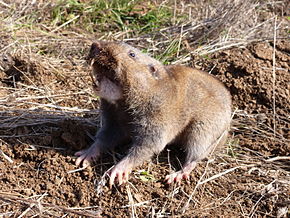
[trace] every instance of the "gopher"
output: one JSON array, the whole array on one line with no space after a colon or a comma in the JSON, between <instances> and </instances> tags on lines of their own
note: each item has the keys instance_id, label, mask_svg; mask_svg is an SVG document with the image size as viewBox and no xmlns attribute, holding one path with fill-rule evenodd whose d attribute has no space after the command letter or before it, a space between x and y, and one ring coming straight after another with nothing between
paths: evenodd
<instances>
[{"instance_id":1,"label":"gopher","mask_svg":"<svg viewBox=\"0 0 290 218\"><path fill-rule=\"evenodd\" d=\"M185 66L175 65L164 65L155 59L135 48L123 42L113 42L97 41L91 45L89 57L92 67L91 75L93 80L95 90L100 97L100 103L102 126L96 134L94 143L87 149L77 152L76 164L86 166L101 155L101 153L118 145L130 142L131 146L126 156L109 171L110 178L109 183L111 187L115 183L122 184L126 182L132 169L162 151L166 145L172 144L181 147L185 152L185 160L180 170L165 177L167 183L179 182L184 179L188 179L191 172L199 161L205 158L219 144L224 143L228 133L231 119L231 96L223 84L208 73Z\"/></svg>"}]
</instances>

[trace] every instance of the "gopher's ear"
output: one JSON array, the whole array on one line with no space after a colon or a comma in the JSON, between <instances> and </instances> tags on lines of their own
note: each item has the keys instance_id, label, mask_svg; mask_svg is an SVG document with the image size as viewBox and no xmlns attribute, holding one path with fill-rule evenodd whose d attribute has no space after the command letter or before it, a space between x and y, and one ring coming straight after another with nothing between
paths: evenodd
<instances>
[{"instance_id":1,"label":"gopher's ear","mask_svg":"<svg viewBox=\"0 0 290 218\"><path fill-rule=\"evenodd\" d=\"M89 53L86 59L89 61L89 62L99 54L101 49L101 46L100 42L94 42L91 46Z\"/></svg>"},{"instance_id":2,"label":"gopher's ear","mask_svg":"<svg viewBox=\"0 0 290 218\"><path fill-rule=\"evenodd\" d=\"M159 70L152 64L150 64L148 65L149 69L150 72L154 78L155 79L157 80L160 79L160 75Z\"/></svg>"}]
</instances>

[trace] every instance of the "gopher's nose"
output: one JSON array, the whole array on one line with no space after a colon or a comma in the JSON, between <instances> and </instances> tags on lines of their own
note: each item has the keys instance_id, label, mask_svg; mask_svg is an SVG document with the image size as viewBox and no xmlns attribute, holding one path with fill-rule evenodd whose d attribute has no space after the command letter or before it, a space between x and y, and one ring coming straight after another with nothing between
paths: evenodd
<instances>
[{"instance_id":1,"label":"gopher's nose","mask_svg":"<svg viewBox=\"0 0 290 218\"><path fill-rule=\"evenodd\" d=\"M89 54L87 58L88 61L89 59L89 61L96 57L100 52L101 48L101 46L99 42L96 42L92 43Z\"/></svg>"}]
</instances>

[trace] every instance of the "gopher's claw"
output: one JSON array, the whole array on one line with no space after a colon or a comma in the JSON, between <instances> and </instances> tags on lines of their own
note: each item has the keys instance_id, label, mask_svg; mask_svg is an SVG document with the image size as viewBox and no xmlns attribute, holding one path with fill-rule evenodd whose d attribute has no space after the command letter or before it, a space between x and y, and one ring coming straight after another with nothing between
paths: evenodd
<instances>
[{"instance_id":1,"label":"gopher's claw","mask_svg":"<svg viewBox=\"0 0 290 218\"><path fill-rule=\"evenodd\" d=\"M109 171L109 175L110 179L109 180L109 184L110 188L112 187L115 182L119 184L117 185L121 185L127 182L129 178L129 174L131 170L131 168L129 164L126 164L126 161L121 161Z\"/></svg>"},{"instance_id":2,"label":"gopher's claw","mask_svg":"<svg viewBox=\"0 0 290 218\"><path fill-rule=\"evenodd\" d=\"M87 167L88 166L100 155L100 151L97 145L93 144L92 146L87 149L79 151L75 153L75 156L78 156L76 160L76 164L78 167L81 163L83 167Z\"/></svg>"},{"instance_id":3,"label":"gopher's claw","mask_svg":"<svg viewBox=\"0 0 290 218\"><path fill-rule=\"evenodd\" d=\"M189 174L185 172L181 171L177 171L179 172L176 172L166 176L165 181L168 183L166 184L170 184L176 182L178 184L180 184L182 180L187 180L185 181L189 182Z\"/></svg>"}]
</instances>

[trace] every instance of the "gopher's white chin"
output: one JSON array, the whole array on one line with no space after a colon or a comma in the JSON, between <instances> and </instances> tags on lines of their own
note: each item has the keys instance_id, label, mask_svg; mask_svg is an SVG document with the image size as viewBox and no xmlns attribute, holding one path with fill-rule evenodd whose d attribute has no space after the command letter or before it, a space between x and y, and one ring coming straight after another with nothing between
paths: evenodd
<instances>
[{"instance_id":1,"label":"gopher's white chin","mask_svg":"<svg viewBox=\"0 0 290 218\"><path fill-rule=\"evenodd\" d=\"M116 103L117 100L121 99L122 95L122 91L120 86L117 85L110 80L104 77L100 82L99 85L99 91L98 93L101 98L103 98L109 102L114 103Z\"/></svg>"}]
</instances>

